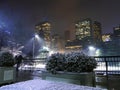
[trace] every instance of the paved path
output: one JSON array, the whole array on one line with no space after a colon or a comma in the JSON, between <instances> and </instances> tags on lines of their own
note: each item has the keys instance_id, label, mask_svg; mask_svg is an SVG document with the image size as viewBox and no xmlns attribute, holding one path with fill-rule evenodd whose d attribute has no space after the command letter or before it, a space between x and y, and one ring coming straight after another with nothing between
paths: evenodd
<instances>
[{"instance_id":1,"label":"paved path","mask_svg":"<svg viewBox=\"0 0 120 90\"><path fill-rule=\"evenodd\" d=\"M41 71L34 71L26 70L22 70L18 72L16 76L16 82L19 82L28 80L37 79L41 79L41 73L38 73Z\"/></svg>"},{"instance_id":2,"label":"paved path","mask_svg":"<svg viewBox=\"0 0 120 90\"><path fill-rule=\"evenodd\" d=\"M106 79L105 78L107 77L99 77L98 80L101 81L100 83L96 84L96 87L107 88L109 88L109 90L120 90L120 76L116 77L118 76L110 76L109 79L110 80L106 82L108 83L104 83L104 82ZM19 71L17 76L16 77L16 82L14 83L19 82L26 81L30 80L37 79L41 80L41 72L39 71L32 71L26 70L22 70L20 71Z\"/></svg>"},{"instance_id":3,"label":"paved path","mask_svg":"<svg viewBox=\"0 0 120 90\"><path fill-rule=\"evenodd\" d=\"M35 72L31 71L19 71L17 75L16 76L16 82L12 84L8 85L7 85L0 87L0 90L103 90L103 89L91 87L78 85L65 83L54 82L52 81L41 80L41 71L33 71Z\"/></svg>"},{"instance_id":4,"label":"paved path","mask_svg":"<svg viewBox=\"0 0 120 90\"><path fill-rule=\"evenodd\" d=\"M65 83L60 82L46 81L47 80L33 79L35 80L30 80L23 82L21 82L13 84L0 87L0 90L103 90L103 89L91 87L78 85Z\"/></svg>"}]
</instances>

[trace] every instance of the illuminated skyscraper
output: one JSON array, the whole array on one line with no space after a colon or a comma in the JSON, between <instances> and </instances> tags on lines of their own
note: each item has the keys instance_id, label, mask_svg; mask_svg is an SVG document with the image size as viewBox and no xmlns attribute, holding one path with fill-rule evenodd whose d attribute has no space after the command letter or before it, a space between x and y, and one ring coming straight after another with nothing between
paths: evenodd
<instances>
[{"instance_id":1,"label":"illuminated skyscraper","mask_svg":"<svg viewBox=\"0 0 120 90\"><path fill-rule=\"evenodd\" d=\"M91 19L83 19L85 20L78 21L75 25L75 30L76 40L81 40L86 43L87 41L87 44L93 44L94 43L95 44L103 40L102 39L101 24L100 23L96 21L92 21Z\"/></svg>"},{"instance_id":2,"label":"illuminated skyscraper","mask_svg":"<svg viewBox=\"0 0 120 90\"><path fill-rule=\"evenodd\" d=\"M116 36L120 37L120 25L117 27L115 27L113 28L114 36Z\"/></svg>"},{"instance_id":3,"label":"illuminated skyscraper","mask_svg":"<svg viewBox=\"0 0 120 90\"><path fill-rule=\"evenodd\" d=\"M50 47L51 42L50 44L51 40L51 24L50 23L46 21L47 22L42 22L36 25L35 26L35 30L38 35L44 40L44 43L46 47Z\"/></svg>"},{"instance_id":4,"label":"illuminated skyscraper","mask_svg":"<svg viewBox=\"0 0 120 90\"><path fill-rule=\"evenodd\" d=\"M92 32L90 31L92 30L91 25L91 20L89 19L84 19L86 20L78 21L75 25L75 32L76 38L77 40L81 40L88 37L91 37Z\"/></svg>"},{"instance_id":5,"label":"illuminated skyscraper","mask_svg":"<svg viewBox=\"0 0 120 90\"><path fill-rule=\"evenodd\" d=\"M101 42L102 40L102 36L101 23L100 23L96 21L95 20L92 26L93 26L93 34L94 42L97 43Z\"/></svg>"}]
</instances>

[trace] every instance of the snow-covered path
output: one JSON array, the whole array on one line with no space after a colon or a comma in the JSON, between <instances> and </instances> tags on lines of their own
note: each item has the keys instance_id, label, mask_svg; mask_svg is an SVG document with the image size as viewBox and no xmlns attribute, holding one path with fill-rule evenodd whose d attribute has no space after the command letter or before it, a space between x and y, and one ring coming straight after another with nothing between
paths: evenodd
<instances>
[{"instance_id":1,"label":"snow-covered path","mask_svg":"<svg viewBox=\"0 0 120 90\"><path fill-rule=\"evenodd\" d=\"M0 87L0 90L102 90L104 89L90 87L86 86L82 86L78 85L65 83L57 82L43 80L37 79L33 79L35 80L24 81L26 82L21 82L13 84Z\"/></svg>"}]
</instances>

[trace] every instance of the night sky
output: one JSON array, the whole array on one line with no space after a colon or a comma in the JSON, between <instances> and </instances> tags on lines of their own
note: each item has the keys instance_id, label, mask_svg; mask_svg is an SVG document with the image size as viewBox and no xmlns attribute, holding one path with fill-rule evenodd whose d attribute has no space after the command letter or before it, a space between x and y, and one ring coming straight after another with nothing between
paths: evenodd
<instances>
[{"instance_id":1,"label":"night sky","mask_svg":"<svg viewBox=\"0 0 120 90\"><path fill-rule=\"evenodd\" d=\"M0 0L0 27L11 32L11 33L15 38L17 40L20 42L27 42L33 35L34 30L36 24L43 21L47 21L51 22L52 26L52 32L60 34L63 38L64 32L65 30L69 30L73 32L74 32L75 28L74 23L79 20L82 19L86 18L90 18L97 21L101 22L102 26L102 32L104 33L108 33L112 32L114 26L118 26L120 23L120 0Z\"/></svg>"}]
</instances>

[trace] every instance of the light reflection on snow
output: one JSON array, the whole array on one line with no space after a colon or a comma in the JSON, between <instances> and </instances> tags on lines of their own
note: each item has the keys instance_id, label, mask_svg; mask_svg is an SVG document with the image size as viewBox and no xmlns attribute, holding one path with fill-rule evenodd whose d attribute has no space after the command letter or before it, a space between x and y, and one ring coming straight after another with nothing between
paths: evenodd
<instances>
[{"instance_id":1,"label":"light reflection on snow","mask_svg":"<svg viewBox=\"0 0 120 90\"><path fill-rule=\"evenodd\" d=\"M120 65L118 66L108 66L108 71L120 71ZM93 70L104 70L102 71L106 70L106 66L105 63L101 63L103 64L98 64L97 68Z\"/></svg>"},{"instance_id":2,"label":"light reflection on snow","mask_svg":"<svg viewBox=\"0 0 120 90\"><path fill-rule=\"evenodd\" d=\"M35 63L32 65L26 65L28 64L23 65L25 64L21 65L22 66L18 69L23 70L35 70L44 69L45 68L45 64L41 63L37 63L39 64Z\"/></svg>"}]
</instances>

